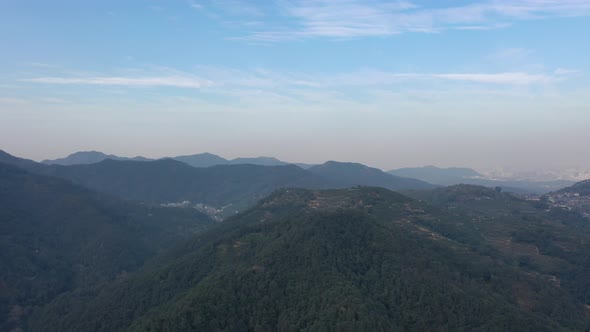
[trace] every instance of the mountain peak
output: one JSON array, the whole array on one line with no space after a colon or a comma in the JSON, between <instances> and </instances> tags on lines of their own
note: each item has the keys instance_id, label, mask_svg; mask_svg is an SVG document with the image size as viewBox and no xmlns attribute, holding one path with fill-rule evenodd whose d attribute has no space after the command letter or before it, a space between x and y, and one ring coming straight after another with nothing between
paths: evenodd
<instances>
[{"instance_id":1,"label":"mountain peak","mask_svg":"<svg viewBox=\"0 0 590 332\"><path fill-rule=\"evenodd\" d=\"M422 189L433 188L434 186L428 183L416 179L399 177L384 172L376 168L370 167L359 163L349 162L328 161L323 164L312 167L308 169L311 172L324 177L338 183L350 185L358 185L383 187L391 190L412 189Z\"/></svg>"},{"instance_id":2,"label":"mountain peak","mask_svg":"<svg viewBox=\"0 0 590 332\"><path fill-rule=\"evenodd\" d=\"M262 156L258 156L260 157L244 157L236 158L232 160L228 161L232 164L252 164L266 166L276 166L288 164L288 163L282 161L274 157Z\"/></svg>"}]
</instances>

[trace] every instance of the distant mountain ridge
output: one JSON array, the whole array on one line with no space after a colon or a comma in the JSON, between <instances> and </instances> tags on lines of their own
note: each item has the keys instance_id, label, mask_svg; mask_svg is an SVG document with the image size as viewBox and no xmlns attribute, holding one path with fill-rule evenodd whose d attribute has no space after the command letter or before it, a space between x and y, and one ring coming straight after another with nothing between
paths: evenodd
<instances>
[{"instance_id":1,"label":"distant mountain ridge","mask_svg":"<svg viewBox=\"0 0 590 332\"><path fill-rule=\"evenodd\" d=\"M61 165L46 165L0 153L0 161L16 165L34 173L59 177L94 190L126 199L154 205L187 201L194 203L203 203L223 210L223 216L242 210L252 205L276 189L291 187L314 189L345 188L358 185L367 186L377 186L393 190L407 190L428 189L436 187L420 180L397 177L364 165L353 163L328 162L305 170L295 165L265 166L251 164L217 165L204 168L192 167L183 162L171 159L161 159L153 161L139 161L106 159L98 163L65 166Z\"/></svg>"},{"instance_id":2,"label":"distant mountain ridge","mask_svg":"<svg viewBox=\"0 0 590 332\"><path fill-rule=\"evenodd\" d=\"M97 151L81 151L70 154L66 157L52 160L44 160L40 163L47 164L52 164L68 166L69 165L86 164L90 164L100 162L106 159L121 160L150 161L151 159L139 156L130 158L126 157L121 157L114 155L108 155L104 153Z\"/></svg>"},{"instance_id":3,"label":"distant mountain ridge","mask_svg":"<svg viewBox=\"0 0 590 332\"><path fill-rule=\"evenodd\" d=\"M483 175L471 168L461 168L457 167L445 168L441 168L434 166L423 166L425 167L402 168L388 171L389 174L405 177L419 178L424 180L428 179L428 182L445 185L455 181L456 179L473 178L483 177Z\"/></svg>"},{"instance_id":4,"label":"distant mountain ridge","mask_svg":"<svg viewBox=\"0 0 590 332\"><path fill-rule=\"evenodd\" d=\"M190 155L185 155L173 157L165 157L156 159L139 156L130 158L128 157L122 157L97 151L79 151L71 154L65 157L51 160L44 160L40 162L49 165L63 165L65 166L97 163L107 159L126 161L126 160L139 161L151 161L163 159L171 159L183 162L194 167L208 167L220 165L226 165L249 164L265 166L278 166L287 165L292 163L285 162L273 157L259 156L261 157L242 157L229 160L214 154L208 152ZM301 163L293 163L303 169L310 167L311 165Z\"/></svg>"},{"instance_id":5,"label":"distant mountain ridge","mask_svg":"<svg viewBox=\"0 0 590 332\"><path fill-rule=\"evenodd\" d=\"M170 158L179 161L183 162L191 166L196 167L209 167L217 165L223 165L228 163L228 160L217 155L209 153L200 153L202 154L187 155Z\"/></svg>"},{"instance_id":6,"label":"distant mountain ridge","mask_svg":"<svg viewBox=\"0 0 590 332\"><path fill-rule=\"evenodd\" d=\"M321 176L326 180L331 177L331 187L336 188L346 185L372 185L384 187L393 190L422 189L432 188L429 184L442 186L462 184L471 184L492 187L500 187L504 190L524 194L528 193L541 194L555 191L573 184L575 182L563 180L541 182L521 181L507 181L488 179L480 173L470 168L455 167L451 168L440 168L433 166L397 169L386 172L357 163L346 163L349 174L338 174L339 170L334 161L318 165L286 163L273 157L239 158L229 160L210 153L202 153L193 155L178 156L173 158L162 158L156 160L174 160L198 168L204 168L217 166L244 165L278 166L293 165ZM121 161L155 161L144 157L124 158L97 152L88 152L85 158L77 153L75 159L63 160L59 163L70 163L78 161L90 161L111 159ZM36 169L54 161L44 161L45 164L39 164L29 160L18 158L17 162L27 167ZM323 169L330 169L325 174L321 175ZM0 152L0 161L2 156Z\"/></svg>"},{"instance_id":7,"label":"distant mountain ridge","mask_svg":"<svg viewBox=\"0 0 590 332\"><path fill-rule=\"evenodd\" d=\"M539 194L554 191L571 185L575 182L565 180L543 181L503 180L488 179L482 174L470 168L461 168L457 167L445 168L441 168L433 166L423 166L425 167L403 168L388 171L387 173L398 176L414 178L434 184L445 186L449 186L461 184L468 184L479 185L489 187L502 187L504 190L519 193L534 193Z\"/></svg>"}]
</instances>

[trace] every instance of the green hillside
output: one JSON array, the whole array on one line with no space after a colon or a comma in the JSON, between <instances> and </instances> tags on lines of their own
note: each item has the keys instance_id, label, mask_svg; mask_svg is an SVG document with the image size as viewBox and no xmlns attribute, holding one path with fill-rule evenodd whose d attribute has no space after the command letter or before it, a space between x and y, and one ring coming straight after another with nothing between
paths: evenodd
<instances>
[{"instance_id":1,"label":"green hillside","mask_svg":"<svg viewBox=\"0 0 590 332\"><path fill-rule=\"evenodd\" d=\"M61 298L34 315L31 324L32 330L61 331L115 331L120 330L143 331L307 331L478 330L551 331L588 329L590 321L588 310L578 296L555 278L539 272L536 263L514 261L512 254L495 245L468 212L449 212L383 189L371 188L354 188L341 190L317 191L286 189L269 196L255 207L223 223L220 227L198 235L184 245L158 258L136 275L101 288L82 291ZM515 235L525 244L539 239L520 233ZM574 243L582 238L569 239Z\"/></svg>"},{"instance_id":2,"label":"green hillside","mask_svg":"<svg viewBox=\"0 0 590 332\"><path fill-rule=\"evenodd\" d=\"M185 240L214 222L202 213L187 209L148 208L101 195L57 178L34 175L12 166L0 163L0 330L9 330L20 325L35 306L47 303L60 294L77 288L93 286L115 278L124 279L128 273L142 266L145 261L181 240Z\"/></svg>"}]
</instances>

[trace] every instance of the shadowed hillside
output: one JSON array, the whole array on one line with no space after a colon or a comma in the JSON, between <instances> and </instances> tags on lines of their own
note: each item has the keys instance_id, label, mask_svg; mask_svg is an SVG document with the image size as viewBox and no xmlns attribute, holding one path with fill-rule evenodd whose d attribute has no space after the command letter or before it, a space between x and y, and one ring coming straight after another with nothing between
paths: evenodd
<instances>
[{"instance_id":1,"label":"shadowed hillside","mask_svg":"<svg viewBox=\"0 0 590 332\"><path fill-rule=\"evenodd\" d=\"M16 167L0 163L0 330L8 330L19 325L35 306L45 304L60 294L76 288L96 285L114 278L124 278L128 273L142 266L145 260L168 248L182 239L186 239L214 223L211 219L195 210L181 209L148 208L111 198L71 184L61 179L31 174Z\"/></svg>"}]
</instances>

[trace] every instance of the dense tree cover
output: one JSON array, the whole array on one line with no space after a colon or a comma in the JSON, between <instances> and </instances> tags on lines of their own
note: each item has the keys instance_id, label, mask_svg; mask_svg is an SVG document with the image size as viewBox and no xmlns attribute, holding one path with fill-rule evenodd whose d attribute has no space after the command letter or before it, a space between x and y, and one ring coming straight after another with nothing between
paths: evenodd
<instances>
[{"instance_id":1,"label":"dense tree cover","mask_svg":"<svg viewBox=\"0 0 590 332\"><path fill-rule=\"evenodd\" d=\"M477 227L474 233L479 234L483 240L477 248L484 251L491 248L499 251L503 260L518 265L523 269L545 276L585 304L590 305L590 240L590 221L582 216L579 212L556 208L548 210L548 205L524 200L507 193L500 193L480 186L460 185L430 191L414 192L410 194L427 202L453 211L456 216L452 223L438 223L435 227L456 227L462 216L464 220L461 230L465 232L472 226Z\"/></svg>"},{"instance_id":2,"label":"dense tree cover","mask_svg":"<svg viewBox=\"0 0 590 332\"><path fill-rule=\"evenodd\" d=\"M47 303L60 294L73 289L95 285L116 278L124 278L128 272L136 270L148 259L181 240L186 239L214 222L205 215L190 209L149 208L98 194L60 179L32 174L12 166L0 163L0 330L8 330L21 324L33 307Z\"/></svg>"},{"instance_id":3,"label":"dense tree cover","mask_svg":"<svg viewBox=\"0 0 590 332\"><path fill-rule=\"evenodd\" d=\"M491 233L478 231L484 223L473 221L474 213L452 213L383 189L354 188L328 191L283 190L268 197L252 209L225 222L219 227L197 235L190 241L159 257L134 275L102 287L80 290L59 298L50 305L36 312L30 323L31 330L62 331L67 330L196 331L323 331L358 330L381 331L404 330L501 330L536 331L583 330L589 327L590 317L582 301L545 275L527 268L526 258L515 264L504 249L487 242Z\"/></svg>"}]
</instances>

